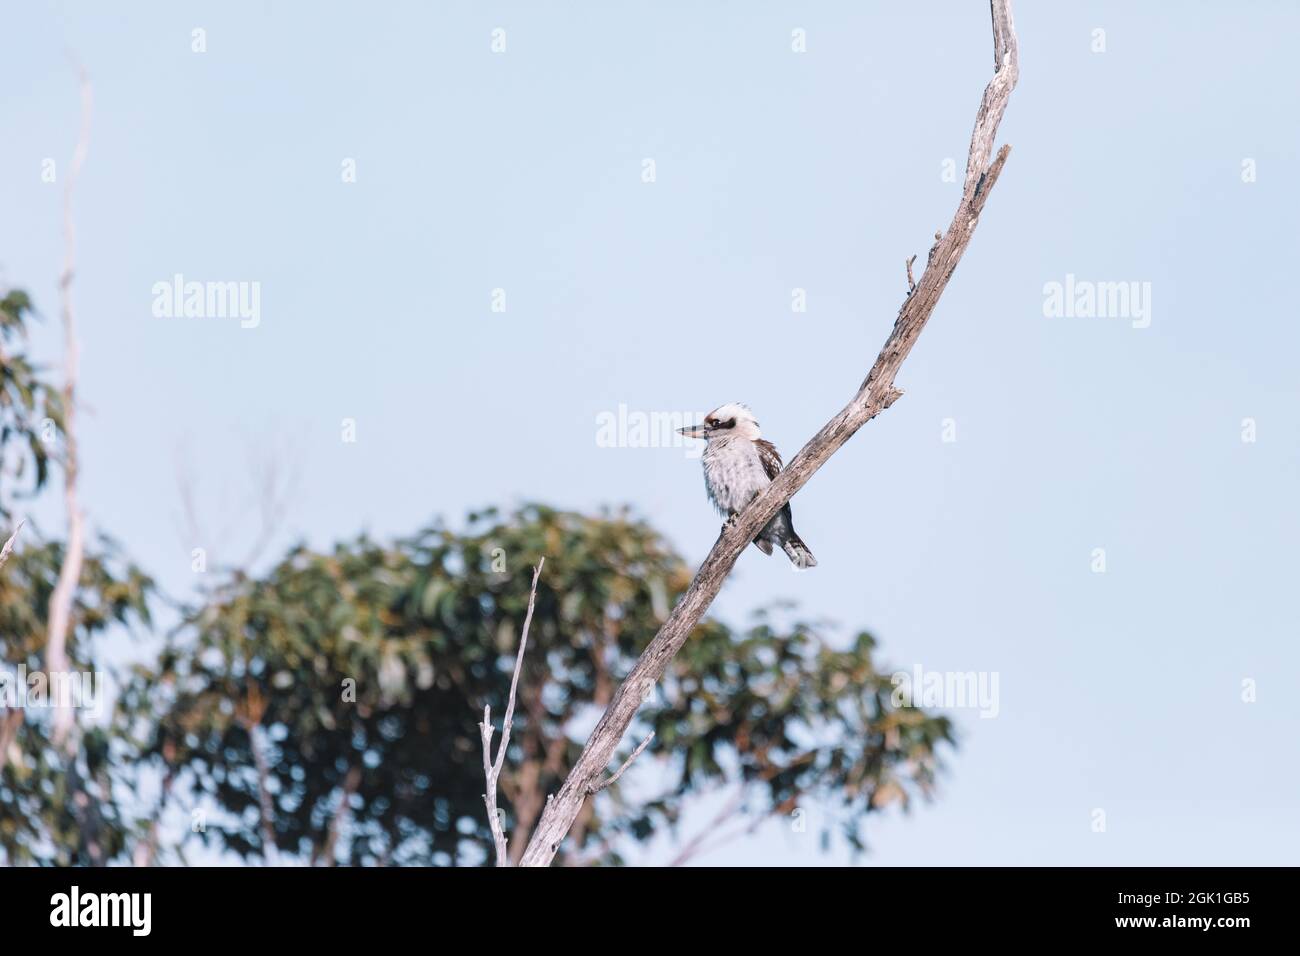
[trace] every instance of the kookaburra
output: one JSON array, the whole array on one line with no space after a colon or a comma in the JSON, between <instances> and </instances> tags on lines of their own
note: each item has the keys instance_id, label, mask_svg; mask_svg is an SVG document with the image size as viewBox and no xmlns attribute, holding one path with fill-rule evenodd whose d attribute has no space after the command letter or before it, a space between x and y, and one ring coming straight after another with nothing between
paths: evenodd
<instances>
[{"instance_id":1,"label":"kookaburra","mask_svg":"<svg viewBox=\"0 0 1300 956\"><path fill-rule=\"evenodd\" d=\"M729 402L709 413L702 425L680 428L680 433L687 437L706 439L707 443L703 456L703 467L707 492L715 507L728 519L728 523L774 480L782 467L782 460L774 445L762 439L759 425L746 405ZM771 555L774 544L781 546L793 564L800 569L814 567L818 562L794 530L791 509L788 502L767 524L753 542L763 553Z\"/></svg>"}]
</instances>

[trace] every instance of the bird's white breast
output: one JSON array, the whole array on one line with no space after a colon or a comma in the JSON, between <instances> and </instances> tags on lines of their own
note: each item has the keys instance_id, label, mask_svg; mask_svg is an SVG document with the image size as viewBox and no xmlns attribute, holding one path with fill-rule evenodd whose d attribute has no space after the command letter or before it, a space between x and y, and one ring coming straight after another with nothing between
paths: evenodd
<instances>
[{"instance_id":1,"label":"bird's white breast","mask_svg":"<svg viewBox=\"0 0 1300 956\"><path fill-rule=\"evenodd\" d=\"M723 515L740 510L770 483L759 456L758 448L752 441L742 438L710 440L703 455L703 466L708 495Z\"/></svg>"}]
</instances>

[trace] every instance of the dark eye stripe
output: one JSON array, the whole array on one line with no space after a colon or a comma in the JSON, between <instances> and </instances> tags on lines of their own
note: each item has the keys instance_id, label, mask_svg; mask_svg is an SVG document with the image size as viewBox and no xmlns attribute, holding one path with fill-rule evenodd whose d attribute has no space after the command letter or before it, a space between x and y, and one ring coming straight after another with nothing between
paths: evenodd
<instances>
[{"instance_id":1,"label":"dark eye stripe","mask_svg":"<svg viewBox=\"0 0 1300 956\"><path fill-rule=\"evenodd\" d=\"M721 427L728 428L734 428L737 419L733 418L725 423L721 424Z\"/></svg>"}]
</instances>

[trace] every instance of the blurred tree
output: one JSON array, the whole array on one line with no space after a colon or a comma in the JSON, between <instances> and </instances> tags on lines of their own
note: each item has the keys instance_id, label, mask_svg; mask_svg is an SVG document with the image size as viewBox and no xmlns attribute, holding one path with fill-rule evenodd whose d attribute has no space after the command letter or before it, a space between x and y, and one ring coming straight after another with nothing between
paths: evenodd
<instances>
[{"instance_id":1,"label":"blurred tree","mask_svg":"<svg viewBox=\"0 0 1300 956\"><path fill-rule=\"evenodd\" d=\"M0 860L6 863L101 864L123 859L138 823L124 807L130 807L129 791L134 785L134 758L106 721L88 719L81 724L81 746L72 752L51 743L49 709L8 707L0 698ZM8 677L7 687L17 693L19 676L32 688L31 676L44 673L43 656L47 632L46 608L61 567L63 546L57 542L42 542L35 545L18 546L0 571L0 667ZM113 625L148 624L151 583L139 570L122 561L111 541L103 541L87 555L73 611L69 652L74 671L104 676L110 673L96 644ZM80 807L74 798L79 792L88 798Z\"/></svg>"},{"instance_id":2,"label":"blurred tree","mask_svg":"<svg viewBox=\"0 0 1300 956\"><path fill-rule=\"evenodd\" d=\"M63 425L62 399L58 389L38 376L39 369L31 363L25 352L12 350L25 344L27 322L35 316L28 295L20 290L11 290L0 297L0 484L11 477L18 481L25 481L27 472L33 473L25 493L33 494L45 484L53 458L55 442ZM4 485L0 485L0 520L9 516Z\"/></svg>"},{"instance_id":3,"label":"blurred tree","mask_svg":"<svg viewBox=\"0 0 1300 956\"><path fill-rule=\"evenodd\" d=\"M689 569L652 528L622 512L590 518L533 504L503 519L495 510L471 515L462 534L439 525L388 546L363 537L324 554L297 547L263 577L234 573L187 614L154 668L140 668L123 697L130 733L179 793L212 811L199 839L248 858L288 854L325 863L471 865L485 863L491 842L484 817L482 754L477 725L485 702L502 715L531 579L530 565L546 555L501 790L513 858L518 858L543 805L581 749L581 737L690 578ZM677 823L688 799L709 791L731 792L709 832L684 844L682 859L715 845L726 817L744 817L744 826L818 802L834 811L835 829L859 849L868 813L932 791L940 747L953 739L948 719L889 704L892 684L872 663L873 639L861 633L843 650L833 650L816 627L767 613L740 634L713 620L703 622L641 715L656 741L621 783L591 799L566 845L568 863L620 862L627 847ZM650 799L630 799L624 788L631 779L662 784Z\"/></svg>"},{"instance_id":4,"label":"blurred tree","mask_svg":"<svg viewBox=\"0 0 1300 956\"><path fill-rule=\"evenodd\" d=\"M41 690L48 628L47 609L63 560L63 544L44 540L29 523L0 567L0 687L6 692L0 695L0 861L7 863L103 863L122 858L136 824L119 808L133 776L122 742L113 736L109 722L85 722L80 747L73 752L54 747L49 739L49 710L16 706L22 689ZM25 292L11 290L0 299L0 478L21 477L29 470L33 478L16 493L0 486L0 518L10 521L9 496L34 494L42 489L57 455L62 424L60 395L21 352L11 352L11 345L23 341L32 306ZM76 672L107 673L96 644L113 625L135 626L149 621L150 580L123 560L113 541L102 538L87 556L71 615L69 654Z\"/></svg>"}]
</instances>

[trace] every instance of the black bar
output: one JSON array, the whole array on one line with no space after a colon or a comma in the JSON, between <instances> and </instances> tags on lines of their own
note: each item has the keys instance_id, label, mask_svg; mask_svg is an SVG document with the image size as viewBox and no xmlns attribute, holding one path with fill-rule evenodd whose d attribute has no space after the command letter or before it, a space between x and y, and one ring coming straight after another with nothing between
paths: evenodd
<instances>
[{"instance_id":1,"label":"black bar","mask_svg":"<svg viewBox=\"0 0 1300 956\"><path fill-rule=\"evenodd\" d=\"M895 945L951 937L979 941L1064 939L1101 936L1180 944L1198 937L1227 945L1255 931L1274 933L1288 929L1277 884L1294 881L1292 870L1260 868L933 869L864 867L851 869L672 869L564 870L532 875L489 869L374 869L228 868L67 870L0 869L5 947L32 936L57 941L73 933L131 944L145 938L195 945L212 939L374 944L381 935L417 933L436 948L455 946L463 934L498 933L501 945L519 945L519 933L534 933L538 946L556 941L570 921L588 926L592 915L611 932L634 929L643 919L647 935L670 930L674 939L764 940L777 929L815 940L828 928L860 933L865 947L895 937ZM81 914L121 912L118 926L51 925L69 921L74 885ZM142 935L144 897L104 899L97 894L149 894L148 936Z\"/></svg>"}]
</instances>

